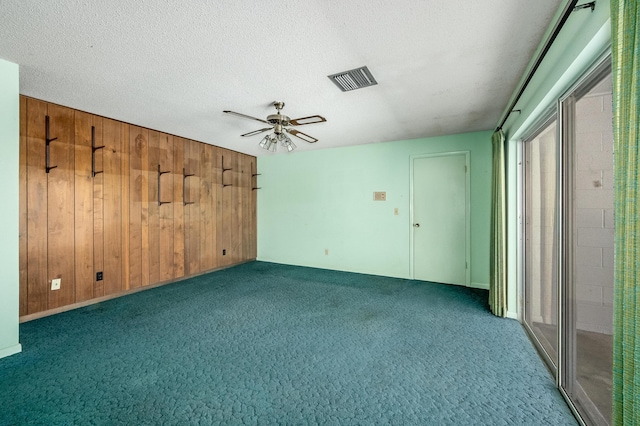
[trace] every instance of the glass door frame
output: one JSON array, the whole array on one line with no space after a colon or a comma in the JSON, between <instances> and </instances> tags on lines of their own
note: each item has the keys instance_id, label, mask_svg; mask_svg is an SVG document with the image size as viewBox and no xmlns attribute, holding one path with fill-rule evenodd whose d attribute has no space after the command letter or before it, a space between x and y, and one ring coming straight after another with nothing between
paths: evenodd
<instances>
[{"instance_id":1,"label":"glass door frame","mask_svg":"<svg viewBox=\"0 0 640 426\"><path fill-rule=\"evenodd\" d=\"M522 214L521 229L521 251L522 255L520 260L522 269L521 280L522 284L521 288L523 297L521 298L522 322L524 328L555 379L558 377L558 364L560 359L559 344L560 316L557 316L557 329L556 338L557 358L558 362L554 361L530 325L527 321L527 290L525 286L528 267L526 257L526 251L528 235L527 230L527 206L528 198L526 189L528 170L526 166L528 159L527 150L527 143L540 135L551 125L555 122L556 128L555 134L556 150L556 176L560 176L560 164L558 160L559 145L558 118L557 109L554 104L554 107L547 110L537 122L530 133L520 141L521 149L521 161L522 167L520 188L521 198L520 202ZM560 205L560 186L557 181L556 194L555 200L556 206L555 219L558 224L560 220L559 209L556 207ZM559 236L555 234L555 238L560 242ZM558 263L558 272L560 266Z\"/></svg>"},{"instance_id":2,"label":"glass door frame","mask_svg":"<svg viewBox=\"0 0 640 426\"><path fill-rule=\"evenodd\" d=\"M573 151L575 143L573 136L575 123L567 119L567 114L572 114L576 102L571 99L581 96L589 91L611 71L611 52L610 45L606 50L549 109L547 109L518 142L518 161L520 165L518 169L518 208L520 209L518 266L520 270L518 277L520 283L518 289L521 295L519 299L520 322L550 371L560 392L581 425L586 425L585 418L596 424L608 424L588 398L572 399L566 389L567 384L575 382L575 365L571 368L567 367L568 362L575 359L576 353L575 330L575 321L576 309L566 305L567 300L572 301L575 290L575 283L573 279L572 217L573 213L573 201L570 196L573 183ZM526 189L527 173L526 165L527 157L526 143L537 137L552 121L556 120L557 175L556 212L556 228L553 232L558 239L557 298L557 366L553 361L526 320L527 291L526 286L526 237L527 193ZM572 333L567 333L568 326Z\"/></svg>"},{"instance_id":3,"label":"glass door frame","mask_svg":"<svg viewBox=\"0 0 640 426\"><path fill-rule=\"evenodd\" d=\"M575 305L576 283L574 276L574 253L573 249L574 235L574 206L573 197L569 196L574 185L575 166L574 162L576 145L575 130L575 104L579 100L607 76L611 73L611 56L609 52L600 58L558 101L559 118L558 123L560 139L560 158L562 163L561 188L562 193L561 208L561 219L560 270L558 314L560 329L558 373L556 379L560 392L574 411L578 413L581 423L585 417L599 425L609 424L581 387L576 378L577 346L576 335L577 331L576 324L577 307ZM578 398L571 398L570 393L578 394Z\"/></svg>"}]
</instances>

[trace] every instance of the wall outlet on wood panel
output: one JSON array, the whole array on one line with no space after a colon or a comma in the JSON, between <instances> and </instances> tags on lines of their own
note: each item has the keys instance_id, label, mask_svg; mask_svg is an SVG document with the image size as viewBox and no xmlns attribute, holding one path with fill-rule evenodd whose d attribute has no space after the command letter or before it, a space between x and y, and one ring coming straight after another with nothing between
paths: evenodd
<instances>
[{"instance_id":1,"label":"wall outlet on wood panel","mask_svg":"<svg viewBox=\"0 0 640 426\"><path fill-rule=\"evenodd\" d=\"M59 290L61 286L61 278L56 278L51 280L51 290Z\"/></svg>"},{"instance_id":2,"label":"wall outlet on wood panel","mask_svg":"<svg viewBox=\"0 0 640 426\"><path fill-rule=\"evenodd\" d=\"M101 271L96 273L96 281L100 281L103 280L103 272Z\"/></svg>"},{"instance_id":3,"label":"wall outlet on wood panel","mask_svg":"<svg viewBox=\"0 0 640 426\"><path fill-rule=\"evenodd\" d=\"M226 255L226 249L223 249L222 251L222 255Z\"/></svg>"}]
</instances>

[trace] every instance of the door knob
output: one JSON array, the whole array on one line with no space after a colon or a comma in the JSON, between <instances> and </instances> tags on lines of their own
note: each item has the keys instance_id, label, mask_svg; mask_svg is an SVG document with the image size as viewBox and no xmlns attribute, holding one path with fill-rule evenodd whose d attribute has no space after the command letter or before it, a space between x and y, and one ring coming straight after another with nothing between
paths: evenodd
<instances>
[{"instance_id":1,"label":"door knob","mask_svg":"<svg viewBox=\"0 0 640 426\"><path fill-rule=\"evenodd\" d=\"M416 223L412 225L415 227L418 228L420 227L420 224L418 223Z\"/></svg>"}]
</instances>

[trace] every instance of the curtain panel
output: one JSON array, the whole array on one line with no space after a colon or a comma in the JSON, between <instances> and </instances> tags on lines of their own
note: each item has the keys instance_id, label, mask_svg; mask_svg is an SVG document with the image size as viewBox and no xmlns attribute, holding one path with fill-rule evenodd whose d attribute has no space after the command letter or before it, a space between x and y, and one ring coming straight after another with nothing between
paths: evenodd
<instances>
[{"instance_id":1,"label":"curtain panel","mask_svg":"<svg viewBox=\"0 0 640 426\"><path fill-rule=\"evenodd\" d=\"M493 159L492 164L492 184L490 244L490 279L489 302L491 310L494 315L502 317L506 316L506 206L504 144L504 135L502 130L498 130L492 136Z\"/></svg>"},{"instance_id":2,"label":"curtain panel","mask_svg":"<svg viewBox=\"0 0 640 426\"><path fill-rule=\"evenodd\" d=\"M638 0L611 0L613 99L615 221L614 337L613 360L613 425L636 425L640 423L640 282L640 189L638 181L640 176L638 139L640 135L640 79L640 5Z\"/></svg>"}]
</instances>

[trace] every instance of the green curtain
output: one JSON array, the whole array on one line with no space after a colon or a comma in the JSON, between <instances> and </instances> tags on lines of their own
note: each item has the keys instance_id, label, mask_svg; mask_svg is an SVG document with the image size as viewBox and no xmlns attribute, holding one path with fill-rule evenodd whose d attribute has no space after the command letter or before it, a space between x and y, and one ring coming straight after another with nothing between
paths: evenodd
<instances>
[{"instance_id":1,"label":"green curtain","mask_svg":"<svg viewBox=\"0 0 640 426\"><path fill-rule=\"evenodd\" d=\"M506 313L506 241L505 182L504 137L502 130L498 130L492 136L493 157L492 168L492 198L491 203L490 278L489 305L494 315L504 317Z\"/></svg>"},{"instance_id":2,"label":"green curtain","mask_svg":"<svg viewBox=\"0 0 640 426\"><path fill-rule=\"evenodd\" d=\"M638 139L640 135L640 79L640 3L636 0L611 0L613 97L615 207L615 268L613 394L613 425L640 425L640 244L640 202L639 179L640 175Z\"/></svg>"}]
</instances>

